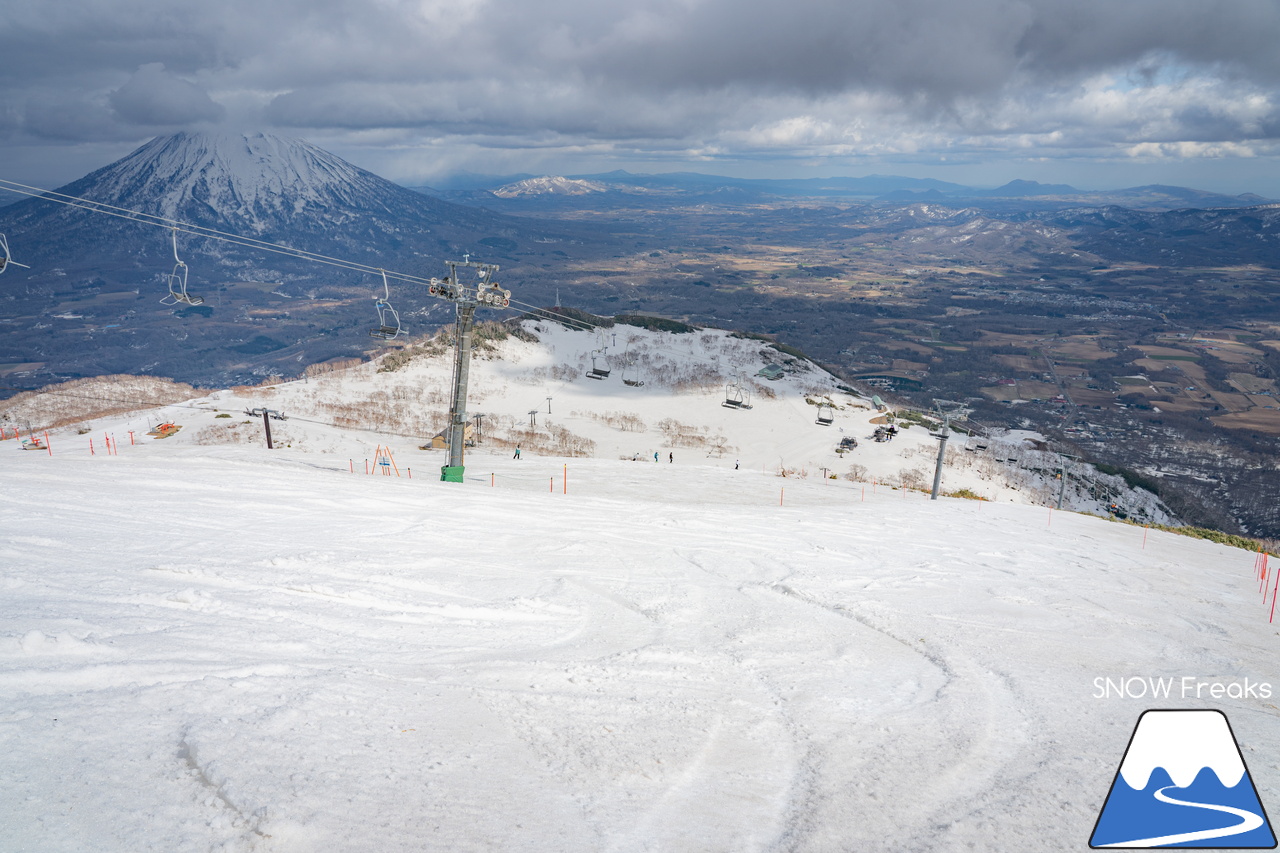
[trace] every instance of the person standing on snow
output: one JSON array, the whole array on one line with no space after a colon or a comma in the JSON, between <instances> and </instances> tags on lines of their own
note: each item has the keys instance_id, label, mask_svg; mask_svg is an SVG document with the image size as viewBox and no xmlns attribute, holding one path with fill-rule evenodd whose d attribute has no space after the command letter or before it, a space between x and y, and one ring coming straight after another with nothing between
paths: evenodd
<instances>
[{"instance_id":1,"label":"person standing on snow","mask_svg":"<svg viewBox=\"0 0 1280 853\"><path fill-rule=\"evenodd\" d=\"M659 454L656 450L654 453L654 459L655 463L659 462Z\"/></svg>"},{"instance_id":2,"label":"person standing on snow","mask_svg":"<svg viewBox=\"0 0 1280 853\"><path fill-rule=\"evenodd\" d=\"M669 463L673 463L673 453L669 453Z\"/></svg>"},{"instance_id":3,"label":"person standing on snow","mask_svg":"<svg viewBox=\"0 0 1280 853\"><path fill-rule=\"evenodd\" d=\"M520 459L521 455L521 448L519 444L517 444L513 457L516 460Z\"/></svg>"}]
</instances>

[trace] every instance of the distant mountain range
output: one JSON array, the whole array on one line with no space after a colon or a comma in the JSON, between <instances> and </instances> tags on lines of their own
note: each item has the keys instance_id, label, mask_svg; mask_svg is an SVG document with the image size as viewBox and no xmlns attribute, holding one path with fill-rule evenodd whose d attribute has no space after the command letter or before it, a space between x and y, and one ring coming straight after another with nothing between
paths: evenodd
<instances>
[{"instance_id":1,"label":"distant mountain range","mask_svg":"<svg viewBox=\"0 0 1280 853\"><path fill-rule=\"evenodd\" d=\"M1013 204L1048 209L1085 205L1111 204L1139 209L1164 210L1193 207L1206 208L1237 208L1269 203L1269 199L1253 194L1229 195L1175 186L1153 185L1106 191L1087 191L1063 184L1045 184L1028 180L1014 180L991 190L937 180L883 175L802 179L743 179L689 172L637 174L619 170L605 173L561 176L508 175L502 176L461 175L436 187L413 188L439 198L503 209L525 209L543 203L556 207L578 207L600 205L604 200L621 207L641 205L658 197L668 197L688 203L727 203L776 200L792 197L885 201L890 203L929 202L1001 208Z\"/></svg>"},{"instance_id":2,"label":"distant mountain range","mask_svg":"<svg viewBox=\"0 0 1280 853\"><path fill-rule=\"evenodd\" d=\"M182 133L157 138L129 155L60 189L64 195L335 258L427 277L443 273L445 262L468 253L502 265L526 303L545 304L561 289L595 311L623 298L630 310L702 311L750 326L750 315L700 301L719 298L709 290L693 299L675 267L664 272L654 259L672 244L701 240L703 222L676 222L679 213L704 205L731 213L741 233L774 234L780 226L800 244L847 238L850 229L911 237L980 259L983 245L1001 246L1001 263L1044 265L1082 250L1107 263L1118 260L1165 265L1280 264L1280 206L1247 205L1257 197L1227 197L1176 187L1140 187L1105 196L1021 180L985 192L935 180L887 176L791 180L750 180L689 173L638 176L630 173L497 179L469 178L471 189L415 191L378 177L304 141L263 134ZM9 267L0 278L0 376L29 387L60 378L109 373L155 373L194 383L233 384L276 374L295 375L308 364L365 352L376 316L371 296L382 293L380 277L339 264L326 266L246 245L178 232L177 249L189 272L188 291L205 299L201 305L162 305L174 260L174 235L166 228L34 197L0 209L0 229L23 268ZM392 299L409 331L426 331L450 320L449 306L429 297L422 287L392 284ZM556 217L555 213L581 210L617 216ZM639 252L647 258L640 267L618 262Z\"/></svg>"}]
</instances>

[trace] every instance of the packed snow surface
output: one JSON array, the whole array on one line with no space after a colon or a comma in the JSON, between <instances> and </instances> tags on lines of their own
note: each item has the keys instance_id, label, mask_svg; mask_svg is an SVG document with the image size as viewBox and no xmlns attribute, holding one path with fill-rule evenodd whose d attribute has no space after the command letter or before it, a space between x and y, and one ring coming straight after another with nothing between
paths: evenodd
<instances>
[{"instance_id":1,"label":"packed snow surface","mask_svg":"<svg viewBox=\"0 0 1280 853\"><path fill-rule=\"evenodd\" d=\"M52 432L52 455L0 441L6 504L0 524L0 851L23 851L606 851L1084 850L1137 718L1148 707L1220 708L1229 716L1263 803L1280 803L1280 731L1275 694L1138 696L1135 688L1152 677L1277 686L1276 643L1249 552L1021 502L942 499L877 483L777 476L779 468L823 463L839 432L814 441L782 419L790 406L814 434L813 407L783 394L744 413L703 400L720 418L769 418L785 447L766 456L768 425L724 435L743 457L661 447L661 463L629 461L660 446L661 434L613 431L570 401L567 380L550 391L570 428L596 430L596 459L473 450L464 484L438 482L441 452L421 451L406 439L299 419L276 423L282 447L195 441L210 430L257 431L231 391L180 406ZM515 384L483 405L497 417L499 397L518 413L545 402L543 388ZM842 400L838 422L864 446L870 413ZM689 426L714 428L696 394L677 401ZM250 402L304 401L319 379ZM146 425L166 419L184 424L171 438L146 438ZM1099 697L1099 680L1131 679L1127 696ZM373 445L393 443L395 468L382 472ZM642 421L663 413L654 384L651 399Z\"/></svg>"}]
</instances>

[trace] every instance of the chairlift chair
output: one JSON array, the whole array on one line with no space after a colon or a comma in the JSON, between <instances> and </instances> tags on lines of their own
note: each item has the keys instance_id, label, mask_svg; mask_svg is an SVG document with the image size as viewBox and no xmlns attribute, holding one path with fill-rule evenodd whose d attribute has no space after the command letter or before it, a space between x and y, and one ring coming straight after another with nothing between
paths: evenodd
<instances>
[{"instance_id":1,"label":"chairlift chair","mask_svg":"<svg viewBox=\"0 0 1280 853\"><path fill-rule=\"evenodd\" d=\"M389 302L389 287L386 277L385 271L381 271L384 287L384 297L375 297L375 306L378 314L379 326L370 330L370 336L384 340L390 340L395 338L403 332L398 314Z\"/></svg>"},{"instance_id":2,"label":"chairlift chair","mask_svg":"<svg viewBox=\"0 0 1280 853\"><path fill-rule=\"evenodd\" d=\"M9 265L30 269L27 265L22 264L12 260L10 251L5 234L0 234L0 273L3 273Z\"/></svg>"},{"instance_id":3,"label":"chairlift chair","mask_svg":"<svg viewBox=\"0 0 1280 853\"><path fill-rule=\"evenodd\" d=\"M737 409L751 409L750 394L742 385L740 380L736 379L734 382L726 386L726 400L721 404L725 407Z\"/></svg>"},{"instance_id":4,"label":"chairlift chair","mask_svg":"<svg viewBox=\"0 0 1280 853\"><path fill-rule=\"evenodd\" d=\"M634 367L634 357L630 356L629 347L624 352L622 359L622 380L625 385L632 387L640 387L644 385L643 380L636 379L636 373Z\"/></svg>"},{"instance_id":5,"label":"chairlift chair","mask_svg":"<svg viewBox=\"0 0 1280 853\"><path fill-rule=\"evenodd\" d=\"M172 242L175 265L172 272L167 276L168 294L161 298L160 302L167 305L182 304L197 306L203 304L203 298L189 294L187 289L188 279L188 267L179 257L177 247L177 228L172 229Z\"/></svg>"},{"instance_id":6,"label":"chairlift chair","mask_svg":"<svg viewBox=\"0 0 1280 853\"><path fill-rule=\"evenodd\" d=\"M610 374L610 370L607 359L598 349L591 354L592 362L591 370L585 375L589 378L601 380L607 378Z\"/></svg>"},{"instance_id":7,"label":"chairlift chair","mask_svg":"<svg viewBox=\"0 0 1280 853\"><path fill-rule=\"evenodd\" d=\"M832 424L834 420L834 408L831 404L819 404L817 413L816 424L821 425L828 426Z\"/></svg>"}]
</instances>

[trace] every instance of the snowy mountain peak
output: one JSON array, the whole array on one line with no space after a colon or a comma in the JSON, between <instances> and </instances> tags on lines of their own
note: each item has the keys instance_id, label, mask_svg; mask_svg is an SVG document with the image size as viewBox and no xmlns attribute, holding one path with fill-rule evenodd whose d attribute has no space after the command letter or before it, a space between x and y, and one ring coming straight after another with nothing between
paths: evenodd
<instances>
[{"instance_id":1,"label":"snowy mountain peak","mask_svg":"<svg viewBox=\"0 0 1280 853\"><path fill-rule=\"evenodd\" d=\"M94 198L130 199L130 204L168 218L190 217L193 208L214 212L231 219L251 222L261 231L269 221L288 220L308 209L329 206L336 200L367 204L368 196L402 189L305 141L262 133L211 132L184 132L156 138L124 158L86 177Z\"/></svg>"},{"instance_id":2,"label":"snowy mountain peak","mask_svg":"<svg viewBox=\"0 0 1280 853\"><path fill-rule=\"evenodd\" d=\"M599 182L555 176L544 176L524 180L509 184L494 190L494 194L503 198L513 198L523 196L550 195L584 195L607 191L607 187Z\"/></svg>"}]
</instances>

